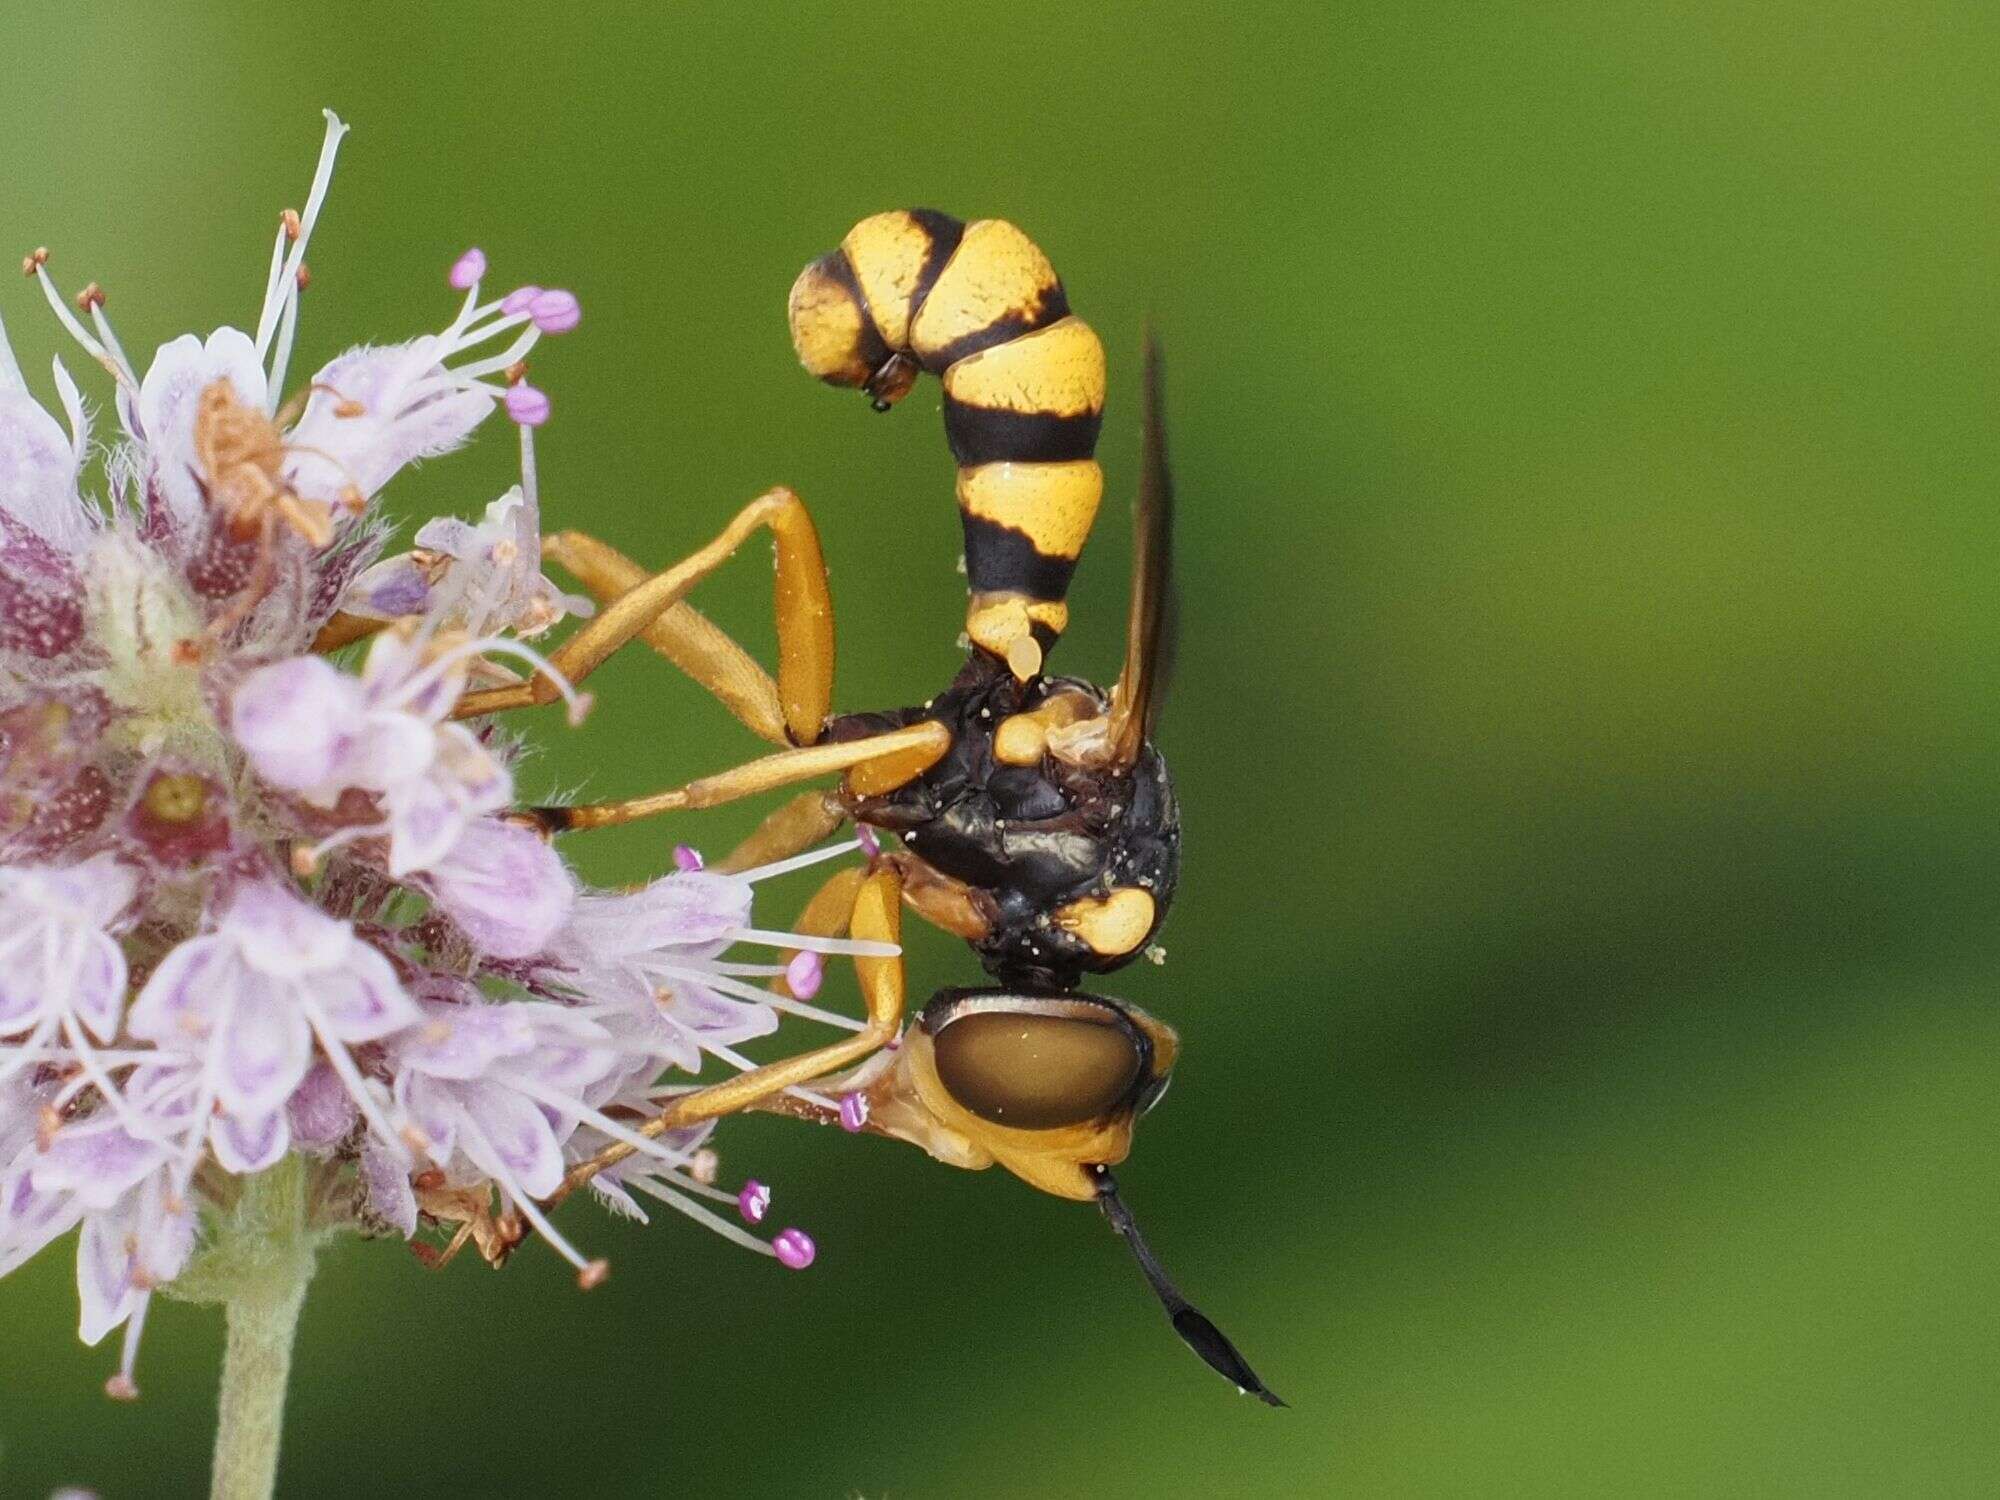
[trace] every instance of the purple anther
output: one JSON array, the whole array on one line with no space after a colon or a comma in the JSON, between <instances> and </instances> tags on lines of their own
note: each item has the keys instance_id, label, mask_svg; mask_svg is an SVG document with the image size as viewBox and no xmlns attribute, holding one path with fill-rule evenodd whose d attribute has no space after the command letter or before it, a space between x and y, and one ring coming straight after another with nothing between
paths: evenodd
<instances>
[{"instance_id":1,"label":"purple anther","mask_svg":"<svg viewBox=\"0 0 2000 1500\"><path fill-rule=\"evenodd\" d=\"M816 1257L816 1245L810 1236L798 1228L786 1228L778 1233L772 1242L772 1248L780 1262L791 1270L802 1270L811 1265Z\"/></svg>"},{"instance_id":2,"label":"purple anther","mask_svg":"<svg viewBox=\"0 0 2000 1500\"><path fill-rule=\"evenodd\" d=\"M458 290L468 290L480 281L486 272L488 261L483 251L476 246L467 249L453 264L448 275L449 285Z\"/></svg>"},{"instance_id":3,"label":"purple anther","mask_svg":"<svg viewBox=\"0 0 2000 1500\"><path fill-rule=\"evenodd\" d=\"M840 1099L839 1118L842 1129L850 1133L860 1133L869 1118L869 1104L865 1095L858 1093L848 1093Z\"/></svg>"},{"instance_id":4,"label":"purple anther","mask_svg":"<svg viewBox=\"0 0 2000 1500\"><path fill-rule=\"evenodd\" d=\"M880 856L881 849L880 843L873 829L864 824L859 824L856 829L857 839L865 855L872 860Z\"/></svg>"},{"instance_id":5,"label":"purple anther","mask_svg":"<svg viewBox=\"0 0 2000 1500\"><path fill-rule=\"evenodd\" d=\"M519 315L528 311L532 302L543 293L543 288L531 285L524 285L507 294L500 304L500 309L503 314L509 316Z\"/></svg>"},{"instance_id":6,"label":"purple anther","mask_svg":"<svg viewBox=\"0 0 2000 1500\"><path fill-rule=\"evenodd\" d=\"M678 870L682 872L694 872L704 869L704 860L699 851L689 844L678 844L673 851L673 859Z\"/></svg>"},{"instance_id":7,"label":"purple anther","mask_svg":"<svg viewBox=\"0 0 2000 1500\"><path fill-rule=\"evenodd\" d=\"M800 951L786 963L784 978L794 997L801 1000L810 1000L819 992L824 976L824 959L818 952Z\"/></svg>"},{"instance_id":8,"label":"purple anther","mask_svg":"<svg viewBox=\"0 0 2000 1500\"><path fill-rule=\"evenodd\" d=\"M518 424L527 427L536 427L547 421L551 411L550 398L539 389L524 382L508 388L502 400L509 417Z\"/></svg>"},{"instance_id":9,"label":"purple anther","mask_svg":"<svg viewBox=\"0 0 2000 1500\"><path fill-rule=\"evenodd\" d=\"M530 300L526 310L537 328L545 334L560 334L576 327L581 320L580 302L573 293L564 289L549 289L541 292Z\"/></svg>"},{"instance_id":10,"label":"purple anther","mask_svg":"<svg viewBox=\"0 0 2000 1500\"><path fill-rule=\"evenodd\" d=\"M737 1202L740 1214L746 1222L753 1224L760 1223L766 1215L771 1199L771 1192L768 1186L753 1179L746 1182L738 1195Z\"/></svg>"}]
</instances>

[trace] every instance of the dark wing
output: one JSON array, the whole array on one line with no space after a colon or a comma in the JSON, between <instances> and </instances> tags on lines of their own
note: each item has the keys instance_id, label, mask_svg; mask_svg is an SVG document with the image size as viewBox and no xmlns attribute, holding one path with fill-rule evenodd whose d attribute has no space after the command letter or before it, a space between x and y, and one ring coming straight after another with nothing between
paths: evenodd
<instances>
[{"instance_id":1,"label":"dark wing","mask_svg":"<svg viewBox=\"0 0 2000 1500\"><path fill-rule=\"evenodd\" d=\"M1175 617L1171 563L1173 493L1165 443L1162 361L1158 342L1148 330L1144 358L1144 432L1140 484L1134 504L1135 544L1126 657L1112 700L1109 729L1113 765L1127 767L1135 763L1151 733L1171 663Z\"/></svg>"}]
</instances>

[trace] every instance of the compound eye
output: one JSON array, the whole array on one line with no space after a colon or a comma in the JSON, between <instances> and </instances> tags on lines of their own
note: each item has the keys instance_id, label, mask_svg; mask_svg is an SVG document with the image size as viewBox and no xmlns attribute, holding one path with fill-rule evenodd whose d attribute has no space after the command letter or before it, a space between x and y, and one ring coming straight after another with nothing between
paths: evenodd
<instances>
[{"instance_id":1,"label":"compound eye","mask_svg":"<svg viewBox=\"0 0 2000 1500\"><path fill-rule=\"evenodd\" d=\"M1143 1042L1107 1009L1102 1017L987 1008L962 1014L945 1024L935 1035L935 1062L939 1078L956 1102L973 1114L992 1123L1018 1129L1041 1130L1077 1124L1101 1116L1128 1099L1144 1065Z\"/></svg>"}]
</instances>

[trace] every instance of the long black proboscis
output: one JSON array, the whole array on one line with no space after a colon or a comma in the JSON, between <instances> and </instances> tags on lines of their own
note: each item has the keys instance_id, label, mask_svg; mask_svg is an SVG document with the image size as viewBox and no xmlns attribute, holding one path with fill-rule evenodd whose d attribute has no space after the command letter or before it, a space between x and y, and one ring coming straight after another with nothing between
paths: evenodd
<instances>
[{"instance_id":1,"label":"long black proboscis","mask_svg":"<svg viewBox=\"0 0 2000 1500\"><path fill-rule=\"evenodd\" d=\"M1181 1295L1142 1235L1109 1170L1101 1166L1091 1168L1097 1186L1099 1203L1108 1221L1129 1246L1147 1280L1164 1307L1176 1332L1210 1367L1237 1386L1242 1393L1253 1394L1272 1407L1284 1407L1288 1404L1267 1388L1227 1337Z\"/></svg>"}]
</instances>

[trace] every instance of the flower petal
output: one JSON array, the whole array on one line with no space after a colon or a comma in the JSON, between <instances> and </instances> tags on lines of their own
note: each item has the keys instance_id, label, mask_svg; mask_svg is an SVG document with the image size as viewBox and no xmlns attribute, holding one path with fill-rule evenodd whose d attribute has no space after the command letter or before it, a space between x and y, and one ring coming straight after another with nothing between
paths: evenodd
<instances>
[{"instance_id":1,"label":"flower petal","mask_svg":"<svg viewBox=\"0 0 2000 1500\"><path fill-rule=\"evenodd\" d=\"M287 1104L287 1118L292 1139L302 1150L323 1151L337 1146L350 1134L359 1118L359 1111L338 1076L328 1064L323 1061L314 1063Z\"/></svg>"},{"instance_id":2,"label":"flower petal","mask_svg":"<svg viewBox=\"0 0 2000 1500\"><path fill-rule=\"evenodd\" d=\"M218 1017L231 1001L243 969L226 939L208 933L181 942L159 963L132 1005L126 1024L136 1038L184 1048L213 1031Z\"/></svg>"},{"instance_id":3,"label":"flower petal","mask_svg":"<svg viewBox=\"0 0 2000 1500\"><path fill-rule=\"evenodd\" d=\"M472 823L445 859L430 870L430 881L439 903L480 950L499 958L525 958L540 952L562 925L576 897L572 879L557 853L532 831L485 817Z\"/></svg>"},{"instance_id":4,"label":"flower petal","mask_svg":"<svg viewBox=\"0 0 2000 1500\"><path fill-rule=\"evenodd\" d=\"M423 614L428 607L431 594L430 580L412 553L403 553L381 560L357 575L342 597L341 608L348 613L371 619L388 620ZM422 546L421 531L417 539Z\"/></svg>"},{"instance_id":5,"label":"flower petal","mask_svg":"<svg viewBox=\"0 0 2000 1500\"><path fill-rule=\"evenodd\" d=\"M109 1044L118 1033L127 987L127 964L123 952L111 938L101 932L82 935L80 960L76 968L70 1001L71 1011L99 1042Z\"/></svg>"},{"instance_id":6,"label":"flower petal","mask_svg":"<svg viewBox=\"0 0 2000 1500\"><path fill-rule=\"evenodd\" d=\"M542 1109L521 1095L501 1086L476 1082L458 1086L459 1096L481 1139L466 1131L460 1142L469 1157L490 1174L511 1179L523 1191L537 1198L546 1197L560 1185L564 1167L556 1137ZM490 1147L502 1170L496 1170L483 1147Z\"/></svg>"},{"instance_id":7,"label":"flower petal","mask_svg":"<svg viewBox=\"0 0 2000 1500\"><path fill-rule=\"evenodd\" d=\"M225 912L222 924L246 962L260 974L284 981L344 968L357 941L350 924L322 912L281 886L262 881L239 886Z\"/></svg>"},{"instance_id":8,"label":"flower petal","mask_svg":"<svg viewBox=\"0 0 2000 1500\"><path fill-rule=\"evenodd\" d=\"M79 1238L77 1272L81 1309L79 1336L84 1345L94 1345L127 1319L136 1306L138 1294L132 1280L133 1255L128 1246L128 1216L119 1212L86 1216Z\"/></svg>"},{"instance_id":9,"label":"flower petal","mask_svg":"<svg viewBox=\"0 0 2000 1500\"><path fill-rule=\"evenodd\" d=\"M430 334L400 345L356 348L334 359L314 377L315 390L290 437L292 448L284 471L302 494L330 499L351 485L370 498L402 467L421 458L439 455L460 446L493 409L494 399L483 391L449 383L439 363L440 340Z\"/></svg>"},{"instance_id":10,"label":"flower petal","mask_svg":"<svg viewBox=\"0 0 2000 1500\"><path fill-rule=\"evenodd\" d=\"M52 545L66 552L75 552L87 543L95 528L77 490L78 461L69 436L24 388L12 386L0 375L0 510Z\"/></svg>"},{"instance_id":11,"label":"flower petal","mask_svg":"<svg viewBox=\"0 0 2000 1500\"><path fill-rule=\"evenodd\" d=\"M524 1056L536 1047L537 1035L525 1004L445 1003L432 1001L422 1005L422 1024L396 1043L397 1055L404 1065L438 1079L463 1080L480 1077L500 1059Z\"/></svg>"},{"instance_id":12,"label":"flower petal","mask_svg":"<svg viewBox=\"0 0 2000 1500\"><path fill-rule=\"evenodd\" d=\"M241 404L262 411L266 404L266 379L251 338L239 330L225 326L211 334L205 343L190 333L161 346L141 383L137 413L155 466L155 478L184 531L200 519L205 509L193 436L200 392L218 379L229 380Z\"/></svg>"},{"instance_id":13,"label":"flower petal","mask_svg":"<svg viewBox=\"0 0 2000 1500\"><path fill-rule=\"evenodd\" d=\"M404 991L386 957L364 941L355 940L344 968L320 978L311 988L310 999L326 1026L341 1040L352 1043L376 1040L418 1022L423 1017L417 1006Z\"/></svg>"},{"instance_id":14,"label":"flower petal","mask_svg":"<svg viewBox=\"0 0 2000 1500\"><path fill-rule=\"evenodd\" d=\"M230 707L231 731L260 777L276 786L301 792L332 783L342 761L349 729L360 717L360 692L355 680L318 656L305 656L264 666L246 677L233 694Z\"/></svg>"},{"instance_id":15,"label":"flower petal","mask_svg":"<svg viewBox=\"0 0 2000 1500\"><path fill-rule=\"evenodd\" d=\"M380 1218L400 1230L407 1238L415 1235L417 1228L417 1203L410 1182L407 1167L371 1136L364 1142L361 1159L361 1175L371 1209Z\"/></svg>"},{"instance_id":16,"label":"flower petal","mask_svg":"<svg viewBox=\"0 0 2000 1500\"><path fill-rule=\"evenodd\" d=\"M387 865L390 875L397 878L433 867L446 857L464 835L470 817L448 787L431 778L420 778L398 787L387 799L391 832Z\"/></svg>"},{"instance_id":17,"label":"flower petal","mask_svg":"<svg viewBox=\"0 0 2000 1500\"><path fill-rule=\"evenodd\" d=\"M425 1138L427 1153L440 1164L449 1160L457 1145L458 1107L454 1096L446 1087L416 1071L406 1071L397 1076L394 1086L394 1096L399 1109Z\"/></svg>"},{"instance_id":18,"label":"flower petal","mask_svg":"<svg viewBox=\"0 0 2000 1500\"><path fill-rule=\"evenodd\" d=\"M226 1170L239 1174L256 1173L272 1165L284 1155L291 1143L287 1112L281 1108L262 1115L219 1113L211 1121L210 1140L218 1160Z\"/></svg>"},{"instance_id":19,"label":"flower petal","mask_svg":"<svg viewBox=\"0 0 2000 1500\"><path fill-rule=\"evenodd\" d=\"M227 1110L258 1117L280 1108L303 1079L311 1058L311 1033L295 992L288 984L245 986L215 1039L216 1095Z\"/></svg>"}]
</instances>

